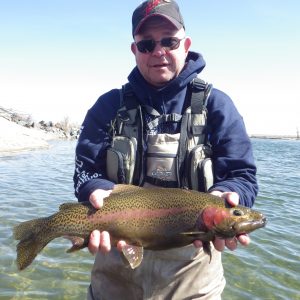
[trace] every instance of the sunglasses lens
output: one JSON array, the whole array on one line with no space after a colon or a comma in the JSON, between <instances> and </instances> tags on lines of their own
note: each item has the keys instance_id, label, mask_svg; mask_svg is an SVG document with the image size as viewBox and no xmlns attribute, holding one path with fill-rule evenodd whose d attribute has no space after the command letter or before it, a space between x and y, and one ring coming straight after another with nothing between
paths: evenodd
<instances>
[{"instance_id":1,"label":"sunglasses lens","mask_svg":"<svg viewBox=\"0 0 300 300\"><path fill-rule=\"evenodd\" d=\"M139 51L142 53L152 52L154 49L156 45L155 41L153 40L143 40L141 41L136 44Z\"/></svg>"},{"instance_id":2,"label":"sunglasses lens","mask_svg":"<svg viewBox=\"0 0 300 300\"><path fill-rule=\"evenodd\" d=\"M179 39L175 37L171 37L167 38L163 38L161 41L161 46L165 48L167 50L173 50L178 48L179 47L180 39Z\"/></svg>"},{"instance_id":3,"label":"sunglasses lens","mask_svg":"<svg viewBox=\"0 0 300 300\"><path fill-rule=\"evenodd\" d=\"M178 48L181 40L183 40L176 37L166 37L168 38L164 38L160 41L148 40L141 40L140 42L136 43L138 50L142 53L152 53L155 48L157 43L160 43L161 47L162 47L167 51L173 50Z\"/></svg>"}]
</instances>

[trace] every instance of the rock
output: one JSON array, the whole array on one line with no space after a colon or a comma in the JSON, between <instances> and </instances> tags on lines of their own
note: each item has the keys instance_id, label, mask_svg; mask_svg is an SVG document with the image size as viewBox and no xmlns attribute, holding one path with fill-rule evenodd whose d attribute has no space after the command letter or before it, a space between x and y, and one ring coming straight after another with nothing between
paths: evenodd
<instances>
[{"instance_id":1,"label":"rock","mask_svg":"<svg viewBox=\"0 0 300 300\"><path fill-rule=\"evenodd\" d=\"M16 112L12 110L6 109L0 106L0 126L1 130L0 137L0 155L20 151L38 148L44 148L50 146L47 142L48 140L61 139L77 139L79 135L79 125L70 124L68 118L65 118L62 122L56 123L49 121L47 122L43 120L36 122L33 121L30 115Z\"/></svg>"}]
</instances>

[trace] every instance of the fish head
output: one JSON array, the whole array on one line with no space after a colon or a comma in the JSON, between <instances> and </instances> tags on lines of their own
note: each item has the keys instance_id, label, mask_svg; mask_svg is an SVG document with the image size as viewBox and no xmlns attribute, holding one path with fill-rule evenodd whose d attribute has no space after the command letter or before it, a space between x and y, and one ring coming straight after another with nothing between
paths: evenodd
<instances>
[{"instance_id":1,"label":"fish head","mask_svg":"<svg viewBox=\"0 0 300 300\"><path fill-rule=\"evenodd\" d=\"M203 209L198 219L198 229L202 231L212 231L214 235L222 238L228 238L233 237L237 235L249 233L257 229L265 226L267 221L266 217L261 213L246 207L240 206L233 207L229 208L224 207L224 208L210 206Z\"/></svg>"}]
</instances>

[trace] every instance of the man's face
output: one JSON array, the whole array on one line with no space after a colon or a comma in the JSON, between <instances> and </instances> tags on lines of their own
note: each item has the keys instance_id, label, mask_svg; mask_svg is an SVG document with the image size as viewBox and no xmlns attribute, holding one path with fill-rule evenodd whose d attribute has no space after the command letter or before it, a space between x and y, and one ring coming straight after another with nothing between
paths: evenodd
<instances>
[{"instance_id":1,"label":"man's face","mask_svg":"<svg viewBox=\"0 0 300 300\"><path fill-rule=\"evenodd\" d=\"M131 49L135 56L137 67L147 82L157 88L162 87L174 78L178 76L185 64L186 57L191 44L190 38L185 38L185 33L184 29L177 30L170 22L158 17L154 17L147 20L135 37L135 43L132 43ZM149 40L160 41L164 38L168 38L169 37L176 37L183 40L181 40L178 48L173 50L168 50L162 47L160 43L157 43L153 51L144 53L140 52L135 44L142 40Z\"/></svg>"}]
</instances>

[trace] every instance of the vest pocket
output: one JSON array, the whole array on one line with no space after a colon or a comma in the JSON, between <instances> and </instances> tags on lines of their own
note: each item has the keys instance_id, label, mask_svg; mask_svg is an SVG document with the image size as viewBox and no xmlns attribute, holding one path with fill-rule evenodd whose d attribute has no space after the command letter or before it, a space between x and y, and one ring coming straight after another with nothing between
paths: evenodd
<instances>
[{"instance_id":1,"label":"vest pocket","mask_svg":"<svg viewBox=\"0 0 300 300\"><path fill-rule=\"evenodd\" d=\"M116 183L125 183L125 177L124 162L124 158L122 153L110 147L107 151L107 175L109 179L110 180Z\"/></svg>"},{"instance_id":2,"label":"vest pocket","mask_svg":"<svg viewBox=\"0 0 300 300\"><path fill-rule=\"evenodd\" d=\"M116 183L122 183L131 184L132 182L135 164L136 159L136 155L137 143L136 139L132 137L132 138L118 136L113 138L112 145L107 151L107 173L108 179Z\"/></svg>"},{"instance_id":3,"label":"vest pocket","mask_svg":"<svg viewBox=\"0 0 300 300\"><path fill-rule=\"evenodd\" d=\"M149 184L165 187L178 187L178 172L177 167L178 161L178 156L179 134L158 134L156 135L148 135L147 152L147 169L145 181Z\"/></svg>"},{"instance_id":4,"label":"vest pocket","mask_svg":"<svg viewBox=\"0 0 300 300\"><path fill-rule=\"evenodd\" d=\"M198 179L200 191L205 191L206 193L213 184L213 177L212 166L212 162L210 158L205 158L200 164L200 166L198 163Z\"/></svg>"},{"instance_id":5,"label":"vest pocket","mask_svg":"<svg viewBox=\"0 0 300 300\"><path fill-rule=\"evenodd\" d=\"M210 152L208 148L205 145L201 144L193 148L190 153L189 156L187 169L187 173L189 188L200 191L207 192L209 188L213 185L213 168L211 158L209 158Z\"/></svg>"}]
</instances>

